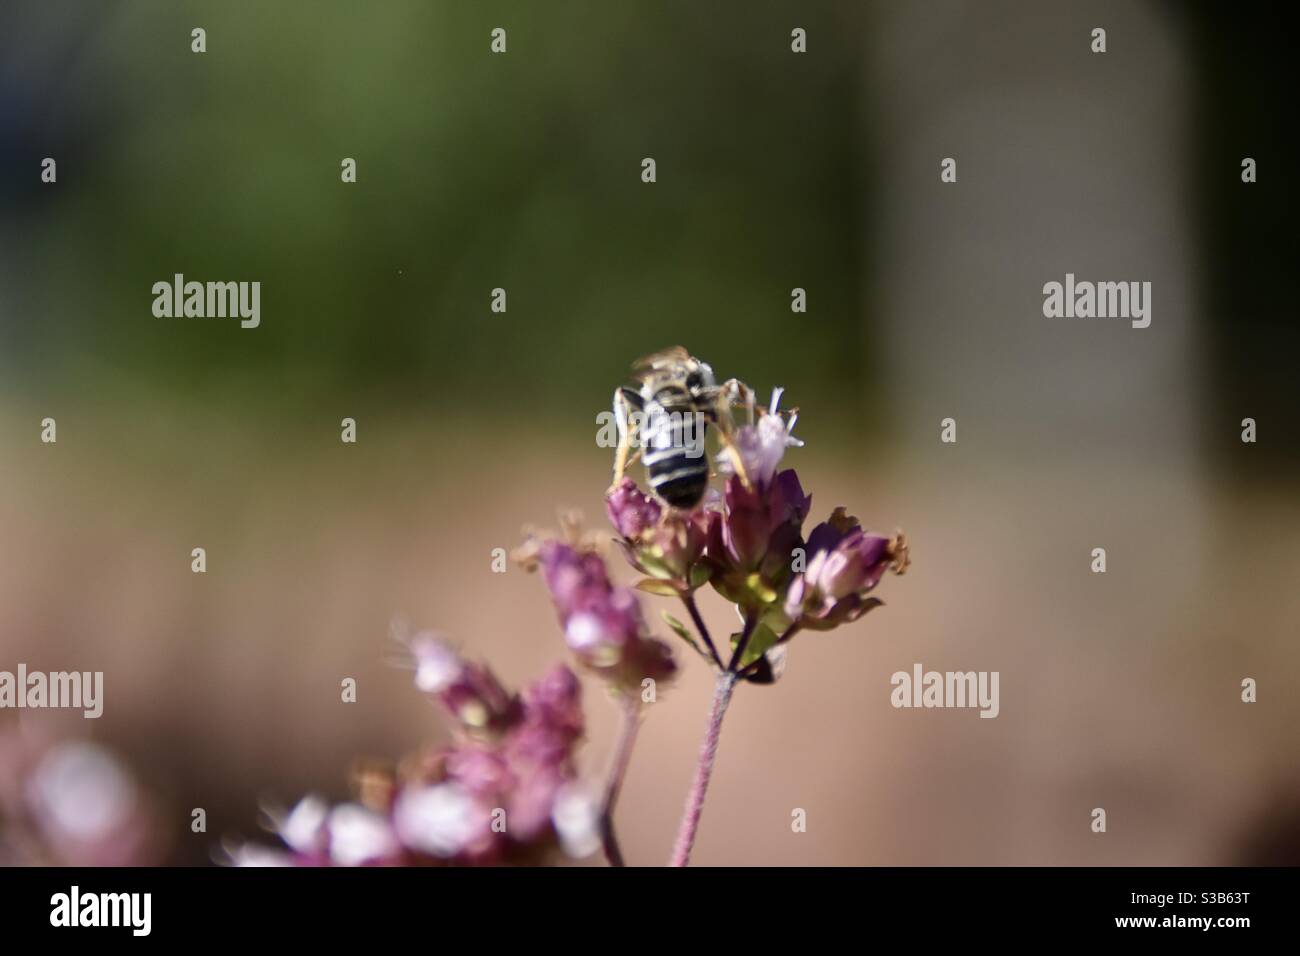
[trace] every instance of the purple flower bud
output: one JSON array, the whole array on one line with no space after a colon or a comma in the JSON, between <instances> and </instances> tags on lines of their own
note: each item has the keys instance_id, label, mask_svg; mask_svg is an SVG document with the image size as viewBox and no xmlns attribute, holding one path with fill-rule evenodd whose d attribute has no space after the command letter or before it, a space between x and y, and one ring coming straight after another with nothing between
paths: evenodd
<instances>
[{"instance_id":1,"label":"purple flower bud","mask_svg":"<svg viewBox=\"0 0 1300 956\"><path fill-rule=\"evenodd\" d=\"M801 528L811 503L811 497L804 494L796 473L788 469L775 475L766 487L748 487L735 475L727 479L723 511L710 513L704 560L711 572L710 582L721 595L747 610L759 610L777 601L784 592L791 573L792 554L803 545Z\"/></svg>"},{"instance_id":2,"label":"purple flower bud","mask_svg":"<svg viewBox=\"0 0 1300 956\"><path fill-rule=\"evenodd\" d=\"M478 664L466 663L460 678L440 695L444 704L466 730L473 732L500 733L516 719L519 700L507 694L490 671Z\"/></svg>"},{"instance_id":3,"label":"purple flower bud","mask_svg":"<svg viewBox=\"0 0 1300 956\"><path fill-rule=\"evenodd\" d=\"M635 645L633 654L629 656L623 668L628 689L633 693L640 693L642 681L648 678L659 684L664 684L675 677L678 669L671 647L665 642L655 637L642 637Z\"/></svg>"},{"instance_id":4,"label":"purple flower bud","mask_svg":"<svg viewBox=\"0 0 1300 956\"><path fill-rule=\"evenodd\" d=\"M479 794L489 794L508 790L512 783L510 768L503 754L495 747L486 747L467 742L456 747L445 755L444 770L447 777L455 780L470 791Z\"/></svg>"},{"instance_id":5,"label":"purple flower bud","mask_svg":"<svg viewBox=\"0 0 1300 956\"><path fill-rule=\"evenodd\" d=\"M707 540L708 514L704 510L670 513L650 537L650 547L662 563L677 577L686 579L694 565L701 557Z\"/></svg>"},{"instance_id":6,"label":"purple flower bud","mask_svg":"<svg viewBox=\"0 0 1300 956\"><path fill-rule=\"evenodd\" d=\"M776 475L770 487L769 510L771 526L773 531L784 525L792 525L800 529L811 508L812 497L804 493L796 472L792 469L788 469Z\"/></svg>"},{"instance_id":7,"label":"purple flower bud","mask_svg":"<svg viewBox=\"0 0 1300 956\"><path fill-rule=\"evenodd\" d=\"M683 592L692 590L704 582L694 573L702 556L707 538L708 515L703 506L688 511L677 509L663 509L655 499L642 493L631 479L625 478L607 497L607 508L611 521L621 536L616 540L630 565L642 574L672 583Z\"/></svg>"},{"instance_id":8,"label":"purple flower bud","mask_svg":"<svg viewBox=\"0 0 1300 956\"><path fill-rule=\"evenodd\" d=\"M611 593L609 601L602 607L579 611L571 615L565 623L564 635L567 645L585 663L597 669L616 665L621 659L627 645L636 638L640 623L635 614L635 603L629 599L626 591Z\"/></svg>"},{"instance_id":9,"label":"purple flower bud","mask_svg":"<svg viewBox=\"0 0 1300 956\"><path fill-rule=\"evenodd\" d=\"M641 492L632 479L625 477L606 497L606 508L611 522L621 536L634 542L647 530L657 526L663 513L662 507L654 498Z\"/></svg>"},{"instance_id":10,"label":"purple flower bud","mask_svg":"<svg viewBox=\"0 0 1300 956\"><path fill-rule=\"evenodd\" d=\"M571 670L562 664L557 664L541 679L533 684L524 694L525 715L528 722L536 722L560 732L572 740L577 740L584 731L584 718L581 705L581 684Z\"/></svg>"},{"instance_id":11,"label":"purple flower bud","mask_svg":"<svg viewBox=\"0 0 1300 956\"><path fill-rule=\"evenodd\" d=\"M554 540L543 542L538 553L544 577L562 623L579 610L604 603L611 586L604 561L599 555L592 552L579 551L570 545Z\"/></svg>"},{"instance_id":12,"label":"purple flower bud","mask_svg":"<svg viewBox=\"0 0 1300 956\"><path fill-rule=\"evenodd\" d=\"M833 550L840 542L853 533L861 530L858 518L848 515L843 507L837 507L828 520L817 525L808 536L807 549L808 556L814 556L821 552Z\"/></svg>"},{"instance_id":13,"label":"purple flower bud","mask_svg":"<svg viewBox=\"0 0 1300 956\"><path fill-rule=\"evenodd\" d=\"M745 486L736 475L729 478L726 485L724 512L716 530L721 532L721 544L725 554L718 555L715 548L710 548L710 557L724 557L740 569L747 571L755 569L769 552L774 535L791 529L798 532L811 504L811 496L804 495L796 473L790 469L778 474L768 486L762 488ZM788 554L782 554L782 561L788 564ZM712 524L709 533L714 534L715 530Z\"/></svg>"},{"instance_id":14,"label":"purple flower bud","mask_svg":"<svg viewBox=\"0 0 1300 956\"><path fill-rule=\"evenodd\" d=\"M667 645L648 636L639 601L633 590L611 585L603 560L596 553L580 551L559 541L547 541L540 548L538 554L564 633L566 643L582 663L602 676L614 687L626 693L639 692L640 683L646 676L660 681L671 677L676 668Z\"/></svg>"},{"instance_id":15,"label":"purple flower bud","mask_svg":"<svg viewBox=\"0 0 1300 956\"><path fill-rule=\"evenodd\" d=\"M731 561L741 569L755 568L766 552L771 527L766 490L755 486L746 486L738 477L734 476L726 480L722 526L722 542Z\"/></svg>"},{"instance_id":16,"label":"purple flower bud","mask_svg":"<svg viewBox=\"0 0 1300 956\"><path fill-rule=\"evenodd\" d=\"M866 597L892 565L900 574L906 563L906 546L901 536L893 539L867 533L841 509L836 509L829 520L813 530L808 539L808 563L805 571L793 580L787 593L784 609L787 616L805 629L826 630L854 620L882 602Z\"/></svg>"},{"instance_id":17,"label":"purple flower bud","mask_svg":"<svg viewBox=\"0 0 1300 956\"><path fill-rule=\"evenodd\" d=\"M555 766L541 766L523 775L510 795L507 807L507 817L512 838L528 843L534 842L543 836L552 834L551 821L555 806L557 795L566 782L573 778L573 774L563 772Z\"/></svg>"},{"instance_id":18,"label":"purple flower bud","mask_svg":"<svg viewBox=\"0 0 1300 956\"><path fill-rule=\"evenodd\" d=\"M557 665L553 670L527 690L524 696L524 718L519 728L510 735L505 744L505 750L511 767L517 772L531 768L548 767L569 775L573 770L572 757L574 748L584 732L585 723L581 707L581 686L573 672L563 665Z\"/></svg>"},{"instance_id":19,"label":"purple flower bud","mask_svg":"<svg viewBox=\"0 0 1300 956\"><path fill-rule=\"evenodd\" d=\"M416 685L422 691L435 697L467 731L485 734L499 733L518 717L519 701L505 691L491 671L480 665L466 661L444 640L431 632L425 631L412 636L407 643L416 664Z\"/></svg>"}]
</instances>

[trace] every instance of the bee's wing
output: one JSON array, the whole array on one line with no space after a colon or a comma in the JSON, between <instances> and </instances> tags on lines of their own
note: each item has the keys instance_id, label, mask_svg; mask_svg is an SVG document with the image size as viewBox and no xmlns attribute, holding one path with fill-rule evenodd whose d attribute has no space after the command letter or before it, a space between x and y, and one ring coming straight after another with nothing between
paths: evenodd
<instances>
[{"instance_id":1,"label":"bee's wing","mask_svg":"<svg viewBox=\"0 0 1300 956\"><path fill-rule=\"evenodd\" d=\"M640 373L657 370L690 361L691 356L688 350L681 346L672 346L672 347L655 352L638 359L632 366L634 372Z\"/></svg>"}]
</instances>

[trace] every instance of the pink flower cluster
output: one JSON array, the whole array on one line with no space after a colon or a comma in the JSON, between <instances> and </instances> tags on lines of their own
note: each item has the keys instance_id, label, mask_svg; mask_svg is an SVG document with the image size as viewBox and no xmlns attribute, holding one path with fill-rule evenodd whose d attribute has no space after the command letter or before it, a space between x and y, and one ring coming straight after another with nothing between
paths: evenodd
<instances>
[{"instance_id":1,"label":"pink flower cluster","mask_svg":"<svg viewBox=\"0 0 1300 956\"><path fill-rule=\"evenodd\" d=\"M570 669L559 664L520 695L509 694L487 667L467 661L439 637L425 631L409 639L417 687L436 701L455 722L455 742L407 762L400 775L368 800L331 807L320 797L310 796L273 821L286 850L244 846L232 852L235 862L245 865L477 865L544 862L558 847L573 856L587 856L601 845L599 802L578 776L574 755L584 731L580 684Z\"/></svg>"},{"instance_id":2,"label":"pink flower cluster","mask_svg":"<svg viewBox=\"0 0 1300 956\"><path fill-rule=\"evenodd\" d=\"M625 559L642 577L633 588L615 584L597 546L573 535L530 538L514 557L529 570L541 569L567 646L583 669L604 681L623 712L620 735L599 796L579 777L573 756L584 731L578 678L559 664L522 694L508 692L486 666L469 661L428 631L408 639L417 688L434 699L454 722L453 744L419 756L393 775L378 774L360 800L332 807L320 797L310 796L274 821L286 849L243 847L231 853L239 863L294 865L407 865L527 863L544 861L558 849L582 857L602 847L612 866L624 864L612 816L646 704L678 671L670 646L649 631L637 591L680 599L692 625L665 614L665 624L710 662L717 679L708 728L672 856L673 866L688 863L717 747L721 721L738 680L770 684L782 674L787 643L800 631L825 631L853 621L881 603L872 593L888 569L901 575L909 563L905 538L868 533L840 507L804 537L812 502L793 469L779 470L786 448L803 444L791 435L795 417L776 414L779 391L757 421L722 435L721 467L728 473L721 495L712 490L694 508L674 508L624 477L607 492L606 509ZM696 604L696 592L707 584L735 606L742 624L727 646L715 643ZM714 411L719 429L726 411Z\"/></svg>"},{"instance_id":3,"label":"pink flower cluster","mask_svg":"<svg viewBox=\"0 0 1300 956\"><path fill-rule=\"evenodd\" d=\"M766 412L753 424L737 429L733 451L719 459L729 470L720 502L715 495L689 511L670 508L643 492L626 476L606 494L607 512L629 564L649 578L639 586L644 590L686 597L706 583L735 605L747 626L732 637L733 647L741 647L740 657L733 661L740 677L767 683L778 673L786 642L800 630L828 630L856 619L882 602L869 595L888 569L902 574L908 563L905 537L870 534L839 507L805 539L802 528L813 503L793 469L778 470L785 448L798 443L789 433L794 420Z\"/></svg>"},{"instance_id":4,"label":"pink flower cluster","mask_svg":"<svg viewBox=\"0 0 1300 956\"><path fill-rule=\"evenodd\" d=\"M604 560L598 553L556 540L542 542L538 550L538 560L555 605L567 646L584 665L600 676L616 691L632 697L640 693L643 680L668 681L675 673L677 668L668 645L648 633L639 601L633 590L611 584Z\"/></svg>"}]
</instances>

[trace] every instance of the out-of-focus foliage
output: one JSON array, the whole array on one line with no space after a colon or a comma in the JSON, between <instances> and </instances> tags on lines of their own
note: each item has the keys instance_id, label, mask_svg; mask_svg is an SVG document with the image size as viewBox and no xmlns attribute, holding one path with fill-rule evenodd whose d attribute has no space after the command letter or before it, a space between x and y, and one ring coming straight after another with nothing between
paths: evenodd
<instances>
[{"instance_id":1,"label":"out-of-focus foliage","mask_svg":"<svg viewBox=\"0 0 1300 956\"><path fill-rule=\"evenodd\" d=\"M235 404L243 400L309 409L365 396L463 412L471 407L562 414L601 408L632 357L677 341L764 389L779 377L796 399L856 417L872 379L862 321L864 188L860 14L850 5L545 4L406 1L362 5L342 2L222 4L144 2L91 8L31 3L7 4L0 33L3 290L0 294L0 360L8 376L38 376L44 390L80 396L117 386ZM243 331L231 320L153 318L150 287L179 271L194 280L261 280L262 327ZM39 183L40 160L58 158L58 185ZM807 29L810 55L792 54L790 30ZM791 313L790 290L808 289L809 313ZM508 30L508 53L489 52L491 29ZM358 183L339 182L342 158L358 160ZM509 292L505 316L488 309L493 287ZM207 30L207 53L190 52L190 30ZM656 159L658 182L641 183L641 159Z\"/></svg>"}]
</instances>

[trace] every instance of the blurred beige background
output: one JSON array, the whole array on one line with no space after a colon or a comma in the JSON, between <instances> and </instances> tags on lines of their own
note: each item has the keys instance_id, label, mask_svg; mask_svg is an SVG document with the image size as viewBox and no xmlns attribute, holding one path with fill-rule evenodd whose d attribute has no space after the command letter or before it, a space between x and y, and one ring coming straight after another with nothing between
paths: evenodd
<instances>
[{"instance_id":1,"label":"blurred beige background","mask_svg":"<svg viewBox=\"0 0 1300 956\"><path fill-rule=\"evenodd\" d=\"M695 862L703 864L911 864L1206 863L1232 861L1256 815L1288 779L1294 755L1295 653L1286 632L1298 609L1288 582L1300 568L1295 497L1211 499L1171 469L1091 485L1070 465L990 463L958 443L952 461L930 468L893 448L862 447L857 469L830 464L813 450L793 453L819 513L842 501L882 529L902 523L914 542L915 568L881 590L888 606L847 629L797 638L785 679L773 688L743 686L729 715ZM482 434L366 428L357 447L339 446L325 427L315 448L248 447L234 425L212 422L201 445L150 438L117 470L69 434L57 446L26 451L5 507L0 605L4 634L33 635L7 644L34 669L75 666L106 671L106 715L88 729L124 752L175 811L182 858L203 859L212 842L184 832L190 806L209 808L211 833L250 832L257 798L288 800L312 788L344 796L346 764L356 755L394 756L441 735L440 718L411 687L408 673L385 665L391 616L440 627L518 686L564 653L542 582L518 570L490 572L491 548L512 546L524 519L548 523L555 502L584 506L597 518L605 456L583 444L507 443ZM682 680L651 707L618 814L628 859L649 865L665 858L688 783L712 687L693 655ZM969 710L893 710L888 676L916 662L937 670L1000 670L1001 715L990 721ZM614 707L588 683L589 768L601 772L615 723ZM84 438L94 445L136 442L118 422ZM200 540L209 552L207 575L189 572L189 547ZM448 472L451 449L484 465L477 474ZM1093 806L1106 807L1110 832L1096 837L1087 829ZM1091 546L1108 547L1109 573L1089 572ZM1239 703L1242 676L1260 681L1260 703ZM705 600L714 631L730 625L730 609ZM341 677L358 679L358 703L339 702ZM794 807L808 812L808 833L790 832ZM491 467L492 455L512 455L512 475Z\"/></svg>"}]
</instances>

